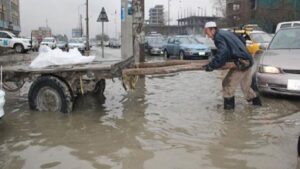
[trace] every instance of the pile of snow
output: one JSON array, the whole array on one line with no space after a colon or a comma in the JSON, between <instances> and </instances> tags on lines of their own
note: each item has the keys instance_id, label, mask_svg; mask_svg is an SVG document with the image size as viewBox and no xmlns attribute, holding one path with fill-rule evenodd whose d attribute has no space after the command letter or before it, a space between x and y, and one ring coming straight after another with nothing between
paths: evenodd
<instances>
[{"instance_id":1,"label":"pile of snow","mask_svg":"<svg viewBox=\"0 0 300 169\"><path fill-rule=\"evenodd\" d=\"M79 52L77 48L73 49L70 49L69 52L65 52L58 48L53 50L51 49L47 46L41 46L39 50L39 55L34 59L30 65L30 67L35 68L43 68L48 66L59 65L64 65L77 64L88 63L92 62L95 58L95 56L84 56Z\"/></svg>"}]
</instances>

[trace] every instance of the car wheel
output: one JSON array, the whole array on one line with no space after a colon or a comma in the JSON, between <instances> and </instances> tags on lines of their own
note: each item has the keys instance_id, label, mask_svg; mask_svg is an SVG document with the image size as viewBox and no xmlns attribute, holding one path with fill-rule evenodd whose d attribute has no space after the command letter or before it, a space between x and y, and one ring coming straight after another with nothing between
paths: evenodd
<instances>
[{"instance_id":1,"label":"car wheel","mask_svg":"<svg viewBox=\"0 0 300 169\"><path fill-rule=\"evenodd\" d=\"M151 55L151 51L152 50L148 49L148 55L150 55L151 57L152 53Z\"/></svg>"},{"instance_id":2,"label":"car wheel","mask_svg":"<svg viewBox=\"0 0 300 169\"><path fill-rule=\"evenodd\" d=\"M186 59L185 58L184 52L182 51L180 51L179 55L179 59L182 60Z\"/></svg>"},{"instance_id":3,"label":"car wheel","mask_svg":"<svg viewBox=\"0 0 300 169\"><path fill-rule=\"evenodd\" d=\"M16 44L15 47L14 47L16 52L19 53L23 53L24 52L24 48L22 44Z\"/></svg>"},{"instance_id":4,"label":"car wheel","mask_svg":"<svg viewBox=\"0 0 300 169\"><path fill-rule=\"evenodd\" d=\"M252 80L251 87L254 91L258 92L259 90L257 85L257 81L256 74L255 72L253 76L252 75Z\"/></svg>"},{"instance_id":5,"label":"car wheel","mask_svg":"<svg viewBox=\"0 0 300 169\"><path fill-rule=\"evenodd\" d=\"M164 53L164 58L167 59L171 56L169 55L167 50L165 48Z\"/></svg>"}]
</instances>

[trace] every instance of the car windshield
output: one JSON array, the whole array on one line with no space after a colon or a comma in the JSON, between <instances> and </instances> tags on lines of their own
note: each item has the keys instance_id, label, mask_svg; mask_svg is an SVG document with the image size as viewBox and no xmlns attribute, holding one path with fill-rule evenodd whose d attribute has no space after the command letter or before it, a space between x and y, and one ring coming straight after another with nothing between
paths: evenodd
<instances>
[{"instance_id":1,"label":"car windshield","mask_svg":"<svg viewBox=\"0 0 300 169\"><path fill-rule=\"evenodd\" d=\"M63 41L58 41L58 44L65 44L67 42Z\"/></svg>"},{"instance_id":2,"label":"car windshield","mask_svg":"<svg viewBox=\"0 0 300 169\"><path fill-rule=\"evenodd\" d=\"M253 33L251 34L250 35L251 39L255 42L262 43L268 43L272 40L272 36L266 33Z\"/></svg>"},{"instance_id":3,"label":"car windshield","mask_svg":"<svg viewBox=\"0 0 300 169\"><path fill-rule=\"evenodd\" d=\"M83 43L81 40L75 39L70 39L69 43Z\"/></svg>"},{"instance_id":4,"label":"car windshield","mask_svg":"<svg viewBox=\"0 0 300 169\"><path fill-rule=\"evenodd\" d=\"M15 34L14 34L10 32L9 31L8 35L14 38L16 37Z\"/></svg>"},{"instance_id":5,"label":"car windshield","mask_svg":"<svg viewBox=\"0 0 300 169\"><path fill-rule=\"evenodd\" d=\"M156 38L148 38L147 41L149 44L163 44L164 43L163 38L158 38L160 37Z\"/></svg>"},{"instance_id":6,"label":"car windshield","mask_svg":"<svg viewBox=\"0 0 300 169\"><path fill-rule=\"evenodd\" d=\"M300 29L283 29L279 31L275 36L269 47L269 49L300 49Z\"/></svg>"},{"instance_id":7,"label":"car windshield","mask_svg":"<svg viewBox=\"0 0 300 169\"><path fill-rule=\"evenodd\" d=\"M179 42L180 42L184 44L194 44L198 43L196 40L188 37L180 37L178 38Z\"/></svg>"},{"instance_id":8,"label":"car windshield","mask_svg":"<svg viewBox=\"0 0 300 169\"><path fill-rule=\"evenodd\" d=\"M54 42L54 39L44 39L43 42Z\"/></svg>"}]
</instances>

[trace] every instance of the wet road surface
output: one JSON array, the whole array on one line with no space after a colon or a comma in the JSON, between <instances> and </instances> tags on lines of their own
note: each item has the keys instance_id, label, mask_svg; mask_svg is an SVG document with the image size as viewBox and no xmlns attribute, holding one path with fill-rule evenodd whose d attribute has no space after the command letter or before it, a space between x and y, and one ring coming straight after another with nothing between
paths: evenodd
<instances>
[{"instance_id":1,"label":"wet road surface","mask_svg":"<svg viewBox=\"0 0 300 169\"><path fill-rule=\"evenodd\" d=\"M300 127L300 106L298 98L262 97L264 106L260 108L253 107L243 100L241 92L237 93L235 112L223 111L223 102L221 88L221 72L216 71L212 73L194 71L164 76L148 76L139 80L135 90L126 92L121 86L121 82L108 80L104 99L89 95L77 99L74 112L66 114L47 112L34 112L29 110L26 97L18 94L8 96L5 108L6 115L0 122L0 169L7 169L144 169L262 169L297 169L296 145Z\"/></svg>"}]
</instances>

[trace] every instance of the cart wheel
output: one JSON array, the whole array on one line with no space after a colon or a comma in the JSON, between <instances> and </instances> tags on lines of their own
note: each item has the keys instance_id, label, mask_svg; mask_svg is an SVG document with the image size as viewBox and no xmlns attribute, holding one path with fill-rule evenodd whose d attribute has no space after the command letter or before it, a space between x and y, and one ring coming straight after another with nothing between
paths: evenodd
<instances>
[{"instance_id":1,"label":"cart wheel","mask_svg":"<svg viewBox=\"0 0 300 169\"><path fill-rule=\"evenodd\" d=\"M39 77L36 81L34 81L30 88L28 96L29 104L30 108L34 110L43 111L59 112L68 113L72 111L73 105L72 97L69 89L67 85L62 81L55 77L51 76L41 76L43 77Z\"/></svg>"},{"instance_id":2,"label":"cart wheel","mask_svg":"<svg viewBox=\"0 0 300 169\"><path fill-rule=\"evenodd\" d=\"M104 92L106 87L106 83L104 79L102 79L96 83L95 87L93 92L95 92L93 93L99 96L104 96Z\"/></svg>"}]
</instances>

